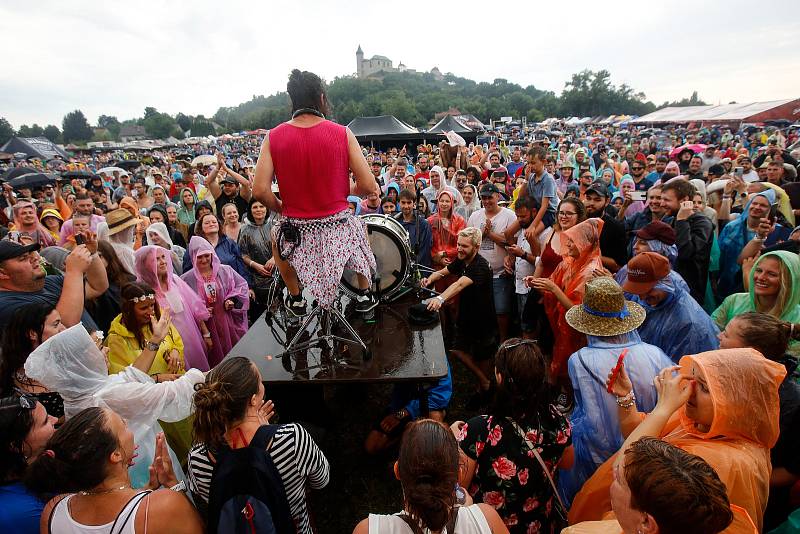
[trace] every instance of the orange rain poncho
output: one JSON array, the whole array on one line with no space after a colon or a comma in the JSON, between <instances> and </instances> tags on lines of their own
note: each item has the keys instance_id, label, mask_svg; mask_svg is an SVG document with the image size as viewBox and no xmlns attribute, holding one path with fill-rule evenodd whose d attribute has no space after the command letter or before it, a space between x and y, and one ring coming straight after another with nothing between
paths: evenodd
<instances>
[{"instance_id":1,"label":"orange rain poncho","mask_svg":"<svg viewBox=\"0 0 800 534\"><path fill-rule=\"evenodd\" d=\"M604 223L602 219L594 218L582 222L562 232L560 241L562 260L549 278L557 285L574 304L580 304L583 299L586 282L592 279L594 270L602 267L599 239ZM565 315L567 310L551 292L544 292L544 305L555 339L551 368L552 377L566 376L567 370L566 362L572 354L587 344L585 335L576 331L566 322ZM579 250L579 257L575 258L568 255L565 245L567 236Z\"/></svg>"},{"instance_id":2,"label":"orange rain poncho","mask_svg":"<svg viewBox=\"0 0 800 534\"><path fill-rule=\"evenodd\" d=\"M682 407L671 417L661 434L660 438L686 451L701 457L713 467L726 487L730 503L745 510L760 531L767 502L771 469L770 450L777 440L779 433L779 406L778 389L786 373L785 366L766 359L752 348L717 350L683 357L680 361L683 374L688 374L693 365L704 372L714 407L714 419L708 432L700 432ZM605 513L611 510L609 492L615 455L600 467L586 483L574 500L569 515L570 524L601 519ZM752 532L752 528L738 518L725 532Z\"/></svg>"}]
</instances>

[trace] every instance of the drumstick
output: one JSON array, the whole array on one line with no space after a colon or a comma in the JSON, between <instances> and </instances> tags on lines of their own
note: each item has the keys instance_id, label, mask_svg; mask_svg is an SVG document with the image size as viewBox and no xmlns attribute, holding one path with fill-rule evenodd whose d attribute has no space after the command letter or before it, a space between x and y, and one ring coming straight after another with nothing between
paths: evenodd
<instances>
[{"instance_id":1,"label":"drumstick","mask_svg":"<svg viewBox=\"0 0 800 534\"><path fill-rule=\"evenodd\" d=\"M613 386L618 376L621 371L624 359L629 349L625 349L621 353L615 366L612 370L610 379L607 386L607 390L609 393L613 393Z\"/></svg>"}]
</instances>

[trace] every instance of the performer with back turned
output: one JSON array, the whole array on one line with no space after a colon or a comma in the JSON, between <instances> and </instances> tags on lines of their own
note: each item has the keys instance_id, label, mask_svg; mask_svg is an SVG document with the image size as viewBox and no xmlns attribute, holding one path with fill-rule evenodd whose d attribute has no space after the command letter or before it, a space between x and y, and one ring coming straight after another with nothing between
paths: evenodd
<instances>
[{"instance_id":1,"label":"performer with back turned","mask_svg":"<svg viewBox=\"0 0 800 534\"><path fill-rule=\"evenodd\" d=\"M256 169L253 194L273 211L282 215L273 228L273 256L288 290L285 307L295 316L306 315L306 304L302 296L301 284L320 305L327 308L336 300L337 286L346 268L356 272L360 291L356 301L356 310L364 314L378 305L370 290L370 279L377 266L367 238L365 224L348 211L347 195L364 196L378 191L378 187L355 136L348 128L325 119L329 105L322 80L314 73L294 69L286 86L292 105L292 119L272 129L264 139ZM272 192L272 176L277 176L280 199ZM355 183L350 180L350 170L355 175Z\"/></svg>"}]
</instances>

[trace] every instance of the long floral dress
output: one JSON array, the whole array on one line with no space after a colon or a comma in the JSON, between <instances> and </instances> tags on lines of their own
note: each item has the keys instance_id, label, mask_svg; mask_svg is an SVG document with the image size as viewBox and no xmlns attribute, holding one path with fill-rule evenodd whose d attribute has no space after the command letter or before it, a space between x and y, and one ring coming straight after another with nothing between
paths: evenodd
<instances>
[{"instance_id":1,"label":"long floral dress","mask_svg":"<svg viewBox=\"0 0 800 534\"><path fill-rule=\"evenodd\" d=\"M468 420L462 429L459 439L461 448L466 455L477 462L475 474L468 490L476 503L483 502L494 507L512 534L558 532L563 526L556 510L557 500L547 478L535 456L510 420L489 415L481 415ZM571 445L571 431L568 419L551 406L551 416L534 427L528 423L519 425L527 437L536 447L555 480L557 472L557 466L564 452Z\"/></svg>"}]
</instances>

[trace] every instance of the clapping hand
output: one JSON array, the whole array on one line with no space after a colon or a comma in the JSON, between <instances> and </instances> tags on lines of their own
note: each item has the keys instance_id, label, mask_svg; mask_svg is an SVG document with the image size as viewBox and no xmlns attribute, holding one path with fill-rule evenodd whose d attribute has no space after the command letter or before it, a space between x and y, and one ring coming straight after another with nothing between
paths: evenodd
<instances>
[{"instance_id":1,"label":"clapping hand","mask_svg":"<svg viewBox=\"0 0 800 534\"><path fill-rule=\"evenodd\" d=\"M274 404L272 400L266 400L258 410L258 414L259 424L264 425L269 424L270 419L274 416L275 411L274 408Z\"/></svg>"},{"instance_id":2,"label":"clapping hand","mask_svg":"<svg viewBox=\"0 0 800 534\"><path fill-rule=\"evenodd\" d=\"M163 432L156 434L155 451L153 461L149 468L149 472L150 478L146 488L154 490L162 486L169 488L179 483L174 472L172 462Z\"/></svg>"}]
</instances>

